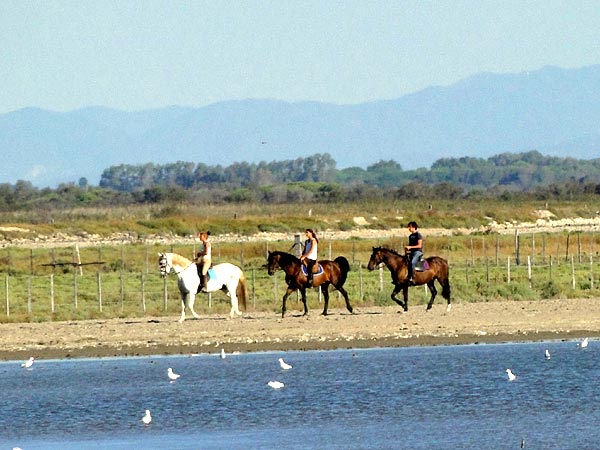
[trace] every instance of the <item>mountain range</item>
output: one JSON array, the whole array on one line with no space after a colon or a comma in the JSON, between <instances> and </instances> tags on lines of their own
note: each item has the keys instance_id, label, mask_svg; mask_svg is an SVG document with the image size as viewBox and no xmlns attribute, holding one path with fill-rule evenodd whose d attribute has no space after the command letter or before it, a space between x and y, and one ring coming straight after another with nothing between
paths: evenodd
<instances>
[{"instance_id":1,"label":"mountain range","mask_svg":"<svg viewBox=\"0 0 600 450\"><path fill-rule=\"evenodd\" d=\"M308 102L291 103L272 99L251 99L221 102L197 108L176 106L133 112L128 112L101 107L91 107L65 112L28 108L0 114L0 146L5 162L0 168L0 183L14 183L18 180L30 181L37 187L53 186L86 178L90 184L97 185L105 168L122 164L162 164L180 161L226 166L236 162L285 161L324 152L330 154L340 168L356 166L364 168L380 161L395 160L405 169L427 167L440 158L471 156L485 158L499 153L535 150L547 155L587 159L600 156L600 64L576 69L545 67L535 71L511 74L480 73L448 86L435 86L395 99L348 105Z\"/></svg>"}]
</instances>

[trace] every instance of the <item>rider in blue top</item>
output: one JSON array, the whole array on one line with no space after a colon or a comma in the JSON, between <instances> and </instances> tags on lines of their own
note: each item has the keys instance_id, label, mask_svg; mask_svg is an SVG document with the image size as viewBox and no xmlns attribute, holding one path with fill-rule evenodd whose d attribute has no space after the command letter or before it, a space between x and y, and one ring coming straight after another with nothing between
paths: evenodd
<instances>
[{"instance_id":1,"label":"rider in blue top","mask_svg":"<svg viewBox=\"0 0 600 450\"><path fill-rule=\"evenodd\" d=\"M419 261L423 254L423 237L418 230L418 226L416 222L412 221L408 223L408 229L410 233L408 240L408 244L405 248L405 250L408 254L408 258L409 262L408 267L408 274L407 281L412 284L415 264Z\"/></svg>"}]
</instances>

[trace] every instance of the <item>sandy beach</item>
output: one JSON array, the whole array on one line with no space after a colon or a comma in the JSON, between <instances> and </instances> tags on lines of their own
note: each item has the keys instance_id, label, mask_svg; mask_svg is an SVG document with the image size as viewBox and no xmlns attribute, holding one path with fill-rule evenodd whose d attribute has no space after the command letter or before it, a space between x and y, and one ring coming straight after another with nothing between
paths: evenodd
<instances>
[{"instance_id":1,"label":"sandy beach","mask_svg":"<svg viewBox=\"0 0 600 450\"><path fill-rule=\"evenodd\" d=\"M571 299L567 300L510 301L453 304L449 313L443 305L437 304L428 313L423 306L415 306L407 313L401 313L397 306L357 308L352 315L344 309L332 309L330 315L322 316L315 309L306 317L301 315L300 306L289 305L288 313L283 320L277 312L246 312L241 318L229 319L222 315L202 315L199 320L189 319L182 323L177 323L178 315L140 318L37 323L0 323L0 360L21 360L33 356L38 359L210 353L217 353L223 348L227 353L242 352L435 345L577 339L600 337L600 299Z\"/></svg>"}]
</instances>

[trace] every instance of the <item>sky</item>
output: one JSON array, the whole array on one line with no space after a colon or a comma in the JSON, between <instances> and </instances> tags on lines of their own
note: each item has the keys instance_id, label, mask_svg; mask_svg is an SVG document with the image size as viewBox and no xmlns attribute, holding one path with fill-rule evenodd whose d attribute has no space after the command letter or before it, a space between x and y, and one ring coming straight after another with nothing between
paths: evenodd
<instances>
[{"instance_id":1,"label":"sky","mask_svg":"<svg viewBox=\"0 0 600 450\"><path fill-rule=\"evenodd\" d=\"M91 106L103 106L131 112L176 105L198 107L221 101L253 98L350 104L397 98L432 86L445 86L480 72L519 73L551 66L574 68L600 64L600 1L459 0L413 1L325 0L201 1L115 0L1 0L0 5L0 114L31 106L61 112Z\"/></svg>"}]
</instances>

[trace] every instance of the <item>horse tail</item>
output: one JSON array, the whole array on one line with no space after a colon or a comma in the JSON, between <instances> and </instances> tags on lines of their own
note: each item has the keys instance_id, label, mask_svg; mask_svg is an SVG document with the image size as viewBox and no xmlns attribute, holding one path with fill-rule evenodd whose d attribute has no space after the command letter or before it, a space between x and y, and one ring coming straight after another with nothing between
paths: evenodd
<instances>
[{"instance_id":1,"label":"horse tail","mask_svg":"<svg viewBox=\"0 0 600 450\"><path fill-rule=\"evenodd\" d=\"M341 273L339 283L341 287L345 282L347 278L347 275L350 270L350 265L348 261L345 257L341 256L339 256L334 260L338 265L340 269Z\"/></svg>"},{"instance_id":2,"label":"horse tail","mask_svg":"<svg viewBox=\"0 0 600 450\"><path fill-rule=\"evenodd\" d=\"M247 297L247 293L246 278L244 272L240 270L240 276L238 281L238 285L236 290L236 294L239 302L243 309L246 310Z\"/></svg>"},{"instance_id":3,"label":"horse tail","mask_svg":"<svg viewBox=\"0 0 600 450\"><path fill-rule=\"evenodd\" d=\"M448 278L447 277L442 285L442 295L446 300L450 300L450 296L451 292L450 285Z\"/></svg>"}]
</instances>

